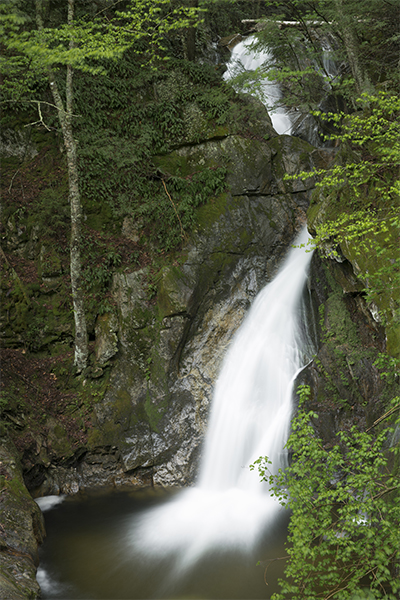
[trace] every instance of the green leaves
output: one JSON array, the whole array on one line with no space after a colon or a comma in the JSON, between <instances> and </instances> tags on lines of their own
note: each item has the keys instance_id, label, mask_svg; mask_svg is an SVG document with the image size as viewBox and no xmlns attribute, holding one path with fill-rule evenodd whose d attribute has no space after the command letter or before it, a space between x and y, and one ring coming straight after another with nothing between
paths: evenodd
<instances>
[{"instance_id":1,"label":"green leaves","mask_svg":"<svg viewBox=\"0 0 400 600\"><path fill-rule=\"evenodd\" d=\"M400 201L398 172L400 165L400 99L396 96L382 92L374 95L364 94L357 101L359 110L350 115L330 113L324 116L320 112L316 115L331 120L339 130L329 138L333 141L340 142L340 148L334 162L330 167L299 174L303 180L312 176L316 177L316 192L309 213L309 224L314 233L313 245L321 250L323 254L332 255L342 253L352 264L356 275L364 283L367 301L375 304L384 323L395 326L399 322L400 310L398 290L400 286L400 258L399 245L400 219L399 215ZM393 348L391 352L398 353L399 349Z\"/></svg>"},{"instance_id":2,"label":"green leaves","mask_svg":"<svg viewBox=\"0 0 400 600\"><path fill-rule=\"evenodd\" d=\"M265 457L255 461L262 479L269 481L272 491L284 506L293 510L289 527L288 552L290 558L285 571L285 579L280 581L281 593L274 595L273 600L294 599L351 599L365 596L362 588L368 585L374 598L396 598L400 588L397 570L400 559L400 475L397 468L393 470L391 455L399 453L399 445L390 447L393 432L399 425L400 419L378 432L373 428L365 432L360 431L354 426L348 431L339 431L337 444L332 448L324 448L322 440L315 435L312 422L316 415L302 408L310 389L302 385L299 413L293 422L292 432L286 446L293 452L292 464L283 472L273 475L268 471L269 460ZM400 399L396 398L395 405L400 410Z\"/></svg>"},{"instance_id":3,"label":"green leaves","mask_svg":"<svg viewBox=\"0 0 400 600\"><path fill-rule=\"evenodd\" d=\"M106 16L102 10L98 15L88 14L83 18L76 19L71 23L59 23L55 26L44 26L36 29L34 20L29 13L31 9L30 2L19 0L0 0L0 40L7 52L7 63L4 58L0 64L8 79L8 87L11 91L14 85L13 100L21 97L22 86L20 81L24 68L31 73L31 77L40 76L50 68L54 70L66 66L96 75L107 71L107 62L119 59L128 48L132 48L143 57L143 48L139 43L145 40L147 64L163 53L167 34L173 31L195 25L199 22L201 9L175 4L169 0L131 0L124 11L108 12ZM33 90L28 85L25 90L28 94Z\"/></svg>"}]
</instances>

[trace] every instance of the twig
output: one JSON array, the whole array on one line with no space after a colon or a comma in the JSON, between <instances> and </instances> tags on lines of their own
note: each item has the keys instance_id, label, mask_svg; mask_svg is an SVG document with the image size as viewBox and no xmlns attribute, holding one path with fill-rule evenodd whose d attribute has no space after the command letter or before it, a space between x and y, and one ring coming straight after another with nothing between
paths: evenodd
<instances>
[{"instance_id":1,"label":"twig","mask_svg":"<svg viewBox=\"0 0 400 600\"><path fill-rule=\"evenodd\" d=\"M97 16L107 10L112 8L121 2L123 1L121 0L117 0L110 6L108 6L105 8L96 13L95 16Z\"/></svg>"},{"instance_id":2,"label":"twig","mask_svg":"<svg viewBox=\"0 0 400 600\"><path fill-rule=\"evenodd\" d=\"M27 127L39 124L42 124L48 131L52 131L51 130L45 123L41 112L41 102L39 101L37 101L37 106L40 119L38 121L24 125L24 127Z\"/></svg>"},{"instance_id":3,"label":"twig","mask_svg":"<svg viewBox=\"0 0 400 600\"><path fill-rule=\"evenodd\" d=\"M10 194L11 192L11 191L14 179L18 173L20 169L17 169L17 170L13 176L11 180L10 185L8 191Z\"/></svg>"},{"instance_id":4,"label":"twig","mask_svg":"<svg viewBox=\"0 0 400 600\"><path fill-rule=\"evenodd\" d=\"M263 561L265 565L266 561L268 563L264 571L264 582L267 586L269 585L266 579L266 576L268 568L272 562L278 561L281 560L286 560L290 558L289 556L282 556L284 557L280 557L269 559L268 559L265 561Z\"/></svg>"},{"instance_id":5,"label":"twig","mask_svg":"<svg viewBox=\"0 0 400 600\"><path fill-rule=\"evenodd\" d=\"M167 195L173 207L175 213L179 221L180 226L181 230L181 235L183 241L185 238L185 233L182 225L181 220L177 211L174 203L168 191L164 180L162 180L163 185Z\"/></svg>"},{"instance_id":6,"label":"twig","mask_svg":"<svg viewBox=\"0 0 400 600\"><path fill-rule=\"evenodd\" d=\"M398 405L393 407L389 410L383 415L374 422L372 426L367 429L366 432L368 432L383 420L397 410L399 410L400 408L400 404Z\"/></svg>"},{"instance_id":7,"label":"twig","mask_svg":"<svg viewBox=\"0 0 400 600\"><path fill-rule=\"evenodd\" d=\"M42 101L34 100L21 100L17 101L17 100L14 101L10 100L4 101L0 100L0 105L8 103L14 103L14 104L18 103L39 104L37 105L44 104L53 108L54 108L59 111L60 110L56 105L46 101L40 100ZM82 115L71 113L73 117L78 118L82 118ZM28 124L24 126L26 127L33 124Z\"/></svg>"}]
</instances>

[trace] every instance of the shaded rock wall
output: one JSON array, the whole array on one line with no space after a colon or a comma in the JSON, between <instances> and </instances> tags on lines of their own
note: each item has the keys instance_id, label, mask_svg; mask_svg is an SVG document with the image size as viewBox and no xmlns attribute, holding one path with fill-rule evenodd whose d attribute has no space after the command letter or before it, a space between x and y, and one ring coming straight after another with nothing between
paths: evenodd
<instances>
[{"instance_id":1,"label":"shaded rock wall","mask_svg":"<svg viewBox=\"0 0 400 600\"><path fill-rule=\"evenodd\" d=\"M321 257L316 253L312 260L310 283L317 323L318 337L318 349L314 362L302 373L301 382L311 385L312 393L306 407L320 415L314 424L317 433L328 446L337 442L336 432L350 429L353 424L363 430L372 427L390 406L390 401L400 390L398 375L379 360L386 349L386 330L375 318L364 298L362 286L355 276L351 263L345 259L341 262Z\"/></svg>"},{"instance_id":2,"label":"shaded rock wall","mask_svg":"<svg viewBox=\"0 0 400 600\"><path fill-rule=\"evenodd\" d=\"M37 493L69 492L94 484L151 484L165 486L192 484L197 471L213 388L226 349L257 293L272 278L296 233L304 225L309 193L314 183L284 182L282 178L285 172L293 173L310 167L312 146L285 135L265 141L232 135L225 138L182 147L168 155L157 158L160 169L184 169L189 172L201 164L211 167L223 164L227 167L227 191L198 210L198 228L188 243L183 257L162 268L158 275L156 303L150 299L149 273L146 269L114 275L113 296L118 306L117 316L105 315L98 319L96 348L100 366L112 360L111 378L103 400L95 405L96 425L89 438L89 452L81 455L72 465L48 469L37 489ZM98 460L95 478L86 474L92 471L87 465L106 453L105 448L112 449L108 467Z\"/></svg>"},{"instance_id":3,"label":"shaded rock wall","mask_svg":"<svg viewBox=\"0 0 400 600\"><path fill-rule=\"evenodd\" d=\"M198 465L213 388L225 351L257 293L271 279L296 232L304 222L308 191L304 186L293 191L292 184L284 184L281 177L283 170L306 168L309 164L309 145L290 138L283 137L269 143L232 136L219 141L212 141L193 147L181 148L171 155L160 158L160 165L171 165L178 157L190 167L199 163L220 164L223 159L228 168L227 192L199 211L199 226L188 246L184 262L162 269L158 284L158 302L152 315L145 305L145 274L129 275L115 282L116 296L119 300L119 331L120 351L104 401L96 408L99 430L120 448L124 466L127 473L139 468L151 469L153 484L158 485L186 485L193 482ZM141 277L142 287L137 285Z\"/></svg>"},{"instance_id":4,"label":"shaded rock wall","mask_svg":"<svg viewBox=\"0 0 400 600\"><path fill-rule=\"evenodd\" d=\"M24 484L21 467L16 449L10 444L0 447L0 512L1 516L0 531L0 598L6 600L33 599L39 597L40 589L35 578L36 568L38 564L38 546L43 540L45 534L42 514L39 508L30 495Z\"/></svg>"}]
</instances>

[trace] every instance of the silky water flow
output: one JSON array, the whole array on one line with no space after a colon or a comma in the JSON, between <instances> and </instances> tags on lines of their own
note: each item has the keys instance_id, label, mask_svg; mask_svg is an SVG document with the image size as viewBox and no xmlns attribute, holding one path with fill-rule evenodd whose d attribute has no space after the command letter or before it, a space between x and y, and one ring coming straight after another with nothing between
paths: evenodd
<instances>
[{"instance_id":1,"label":"silky water flow","mask_svg":"<svg viewBox=\"0 0 400 600\"><path fill-rule=\"evenodd\" d=\"M310 344L305 326L305 307L302 298L311 254L303 247L309 236L305 229L299 238L291 252L275 279L260 292L233 340L216 383L197 486L185 490L176 500L143 517L133 528L132 539L143 551L157 554L176 553L179 558L177 564L181 570L189 567L211 548L239 547L243 550L252 548L268 522L274 519L281 506L268 494L267 484L261 484L257 471L251 471L249 467L258 457L266 455L272 462L273 472L286 466L287 455L284 448L289 432L292 409L293 383L305 363Z\"/></svg>"},{"instance_id":2,"label":"silky water flow","mask_svg":"<svg viewBox=\"0 0 400 600\"><path fill-rule=\"evenodd\" d=\"M274 63L272 55L269 51L254 51L251 47L255 40L251 35L250 37L236 44L232 50L230 60L227 64L227 69L224 74L224 79L227 81L231 80L241 73L246 72L253 72L260 68L267 69L268 65L273 66ZM290 135L292 127L291 119L287 110L284 106L279 106L279 101L282 95L279 85L264 78L260 80L260 84L253 93L267 106L269 115L275 130L279 135L285 134Z\"/></svg>"},{"instance_id":3,"label":"silky water flow","mask_svg":"<svg viewBox=\"0 0 400 600\"><path fill-rule=\"evenodd\" d=\"M311 254L306 248L308 236L305 228L273 281L260 292L232 341L216 383L197 485L164 499L151 508L137 496L117 500L114 507L101 512L99 506L82 503L79 515L81 525L72 531L68 512L73 504L66 502L54 510L54 518L66 511L59 519L65 532L54 551L48 546L47 554L58 554L58 572L46 556L38 578L46 598L265 598L274 589L265 587L261 573L250 574L251 583L242 572L249 560L253 566L274 537L274 529L285 511L269 493L267 483L260 483L259 474L248 467L260 456L268 456L275 472L287 464L287 455L284 448L289 432L292 410L293 388L296 377L311 357L312 346L306 325L305 287ZM117 519L116 533L107 534L111 521ZM272 556L283 552L283 547L271 549ZM258 576L260 584L251 590L252 581ZM75 562L74 574L69 574L69 562ZM97 519L98 523L91 528L90 522ZM74 582L69 586L64 582L69 579Z\"/></svg>"}]
</instances>

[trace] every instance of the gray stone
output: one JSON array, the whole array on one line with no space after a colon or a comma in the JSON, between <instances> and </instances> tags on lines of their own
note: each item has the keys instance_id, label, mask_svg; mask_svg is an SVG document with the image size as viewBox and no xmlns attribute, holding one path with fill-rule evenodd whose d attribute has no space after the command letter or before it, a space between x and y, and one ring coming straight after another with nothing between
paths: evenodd
<instances>
[{"instance_id":1,"label":"gray stone","mask_svg":"<svg viewBox=\"0 0 400 600\"><path fill-rule=\"evenodd\" d=\"M114 356L118 351L118 339L117 335L118 329L118 319L113 313L108 313L103 315L99 315L97 318L95 328L95 334L96 338L95 349L96 360L99 365L103 365Z\"/></svg>"},{"instance_id":2,"label":"gray stone","mask_svg":"<svg viewBox=\"0 0 400 600\"><path fill-rule=\"evenodd\" d=\"M34 158L38 153L38 151L35 144L31 141L30 128L18 129L20 130L8 129L3 130L0 135L0 156L4 158L11 157L18 157L21 161Z\"/></svg>"},{"instance_id":3,"label":"gray stone","mask_svg":"<svg viewBox=\"0 0 400 600\"><path fill-rule=\"evenodd\" d=\"M43 517L39 508L30 495L24 484L17 451L10 441L4 441L0 447L0 480L1 484L0 505L1 522L0 533L0 599L9 600L28 598L34 599L40 597L40 589L35 577L38 560L38 546L43 541L45 533Z\"/></svg>"}]
</instances>

